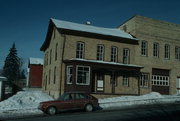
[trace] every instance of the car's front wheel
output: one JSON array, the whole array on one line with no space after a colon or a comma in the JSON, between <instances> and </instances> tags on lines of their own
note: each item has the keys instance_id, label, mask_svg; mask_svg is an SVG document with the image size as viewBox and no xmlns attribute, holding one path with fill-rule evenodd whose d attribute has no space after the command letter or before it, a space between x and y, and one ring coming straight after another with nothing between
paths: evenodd
<instances>
[{"instance_id":1,"label":"car's front wheel","mask_svg":"<svg viewBox=\"0 0 180 121\"><path fill-rule=\"evenodd\" d=\"M57 112L56 108L52 106L47 109L47 113L50 115L55 115Z\"/></svg>"},{"instance_id":2,"label":"car's front wheel","mask_svg":"<svg viewBox=\"0 0 180 121\"><path fill-rule=\"evenodd\" d=\"M92 112L93 110L93 105L91 104L87 104L85 107L85 111L88 112Z\"/></svg>"}]
</instances>

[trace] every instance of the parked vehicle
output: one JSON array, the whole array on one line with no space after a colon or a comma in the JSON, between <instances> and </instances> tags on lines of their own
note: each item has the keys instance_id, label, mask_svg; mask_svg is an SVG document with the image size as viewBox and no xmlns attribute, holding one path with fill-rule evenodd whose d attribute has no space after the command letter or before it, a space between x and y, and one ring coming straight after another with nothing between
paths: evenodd
<instances>
[{"instance_id":1,"label":"parked vehicle","mask_svg":"<svg viewBox=\"0 0 180 121\"><path fill-rule=\"evenodd\" d=\"M83 109L88 112L91 112L92 111L99 106L98 101L98 99L93 96L92 95L80 92L67 92L69 93L65 93L57 100L51 101L41 102L38 108L44 112L48 114L53 115L57 113L59 111L65 111L72 110Z\"/></svg>"}]
</instances>

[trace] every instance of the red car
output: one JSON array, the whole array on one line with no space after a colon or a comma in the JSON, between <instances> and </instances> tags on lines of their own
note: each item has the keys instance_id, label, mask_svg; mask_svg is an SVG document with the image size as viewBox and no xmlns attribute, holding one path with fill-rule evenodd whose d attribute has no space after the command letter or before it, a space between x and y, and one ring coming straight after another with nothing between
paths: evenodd
<instances>
[{"instance_id":1,"label":"red car","mask_svg":"<svg viewBox=\"0 0 180 121\"><path fill-rule=\"evenodd\" d=\"M59 111L63 111L79 109L83 109L88 112L93 111L93 109L97 108L99 106L98 101L98 99L93 96L92 95L80 92L67 92L69 93L64 93L58 100L43 102L41 102L38 108L44 112L48 114L53 115L57 113Z\"/></svg>"}]
</instances>

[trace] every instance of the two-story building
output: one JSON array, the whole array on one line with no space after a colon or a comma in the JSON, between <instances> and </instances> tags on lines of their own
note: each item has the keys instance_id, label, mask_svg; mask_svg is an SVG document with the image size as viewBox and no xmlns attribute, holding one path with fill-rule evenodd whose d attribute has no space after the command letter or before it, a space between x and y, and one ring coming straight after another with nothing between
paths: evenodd
<instances>
[{"instance_id":1,"label":"two-story building","mask_svg":"<svg viewBox=\"0 0 180 121\"><path fill-rule=\"evenodd\" d=\"M139 39L139 46L136 48L135 53L135 59L134 64L140 65L144 67L141 71L142 73L140 79L140 90L141 94L150 93L148 92L154 91L159 92L162 94L174 94L180 90L180 25L162 21L157 20L141 16L134 16L127 21L119 27L121 29Z\"/></svg>"},{"instance_id":2,"label":"two-story building","mask_svg":"<svg viewBox=\"0 0 180 121\"><path fill-rule=\"evenodd\" d=\"M45 41L40 50L45 52L44 60L43 75L43 89L51 95L57 98L61 94L65 92L72 91L83 91L88 93L92 93L99 96L112 95L140 95L140 90L139 83L140 69L144 67L135 63L136 47L140 45L138 45L138 40L129 34L117 28L106 28L91 26L93 25L80 24L59 20L54 19L50 19L48 30Z\"/></svg>"}]
</instances>

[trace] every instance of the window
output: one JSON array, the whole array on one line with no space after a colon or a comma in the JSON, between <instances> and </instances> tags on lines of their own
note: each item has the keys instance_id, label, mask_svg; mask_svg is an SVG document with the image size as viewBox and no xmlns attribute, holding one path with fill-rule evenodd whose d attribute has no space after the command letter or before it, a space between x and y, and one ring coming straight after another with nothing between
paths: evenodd
<instances>
[{"instance_id":1,"label":"window","mask_svg":"<svg viewBox=\"0 0 180 121\"><path fill-rule=\"evenodd\" d=\"M130 53L129 49L124 49L123 52L123 63L125 64L129 64L129 61Z\"/></svg>"},{"instance_id":2,"label":"window","mask_svg":"<svg viewBox=\"0 0 180 121\"><path fill-rule=\"evenodd\" d=\"M88 66L77 66L77 75L76 73L77 77L76 84L83 85L89 85L90 83L90 67Z\"/></svg>"},{"instance_id":3,"label":"window","mask_svg":"<svg viewBox=\"0 0 180 121\"><path fill-rule=\"evenodd\" d=\"M54 67L54 85L56 82L56 67Z\"/></svg>"},{"instance_id":4,"label":"window","mask_svg":"<svg viewBox=\"0 0 180 121\"><path fill-rule=\"evenodd\" d=\"M50 51L50 64L51 64L52 52L52 48Z\"/></svg>"},{"instance_id":5,"label":"window","mask_svg":"<svg viewBox=\"0 0 180 121\"><path fill-rule=\"evenodd\" d=\"M142 41L141 44L141 55L143 56L147 56L148 54L148 45L147 41Z\"/></svg>"},{"instance_id":6,"label":"window","mask_svg":"<svg viewBox=\"0 0 180 121\"><path fill-rule=\"evenodd\" d=\"M164 76L156 75L152 75L152 85L163 86L169 86L169 76Z\"/></svg>"},{"instance_id":7,"label":"window","mask_svg":"<svg viewBox=\"0 0 180 121\"><path fill-rule=\"evenodd\" d=\"M51 74L51 70L49 70L49 83L50 85Z\"/></svg>"},{"instance_id":8,"label":"window","mask_svg":"<svg viewBox=\"0 0 180 121\"><path fill-rule=\"evenodd\" d=\"M58 44L56 42L55 53L55 62L57 59L57 52Z\"/></svg>"},{"instance_id":9,"label":"window","mask_svg":"<svg viewBox=\"0 0 180 121\"><path fill-rule=\"evenodd\" d=\"M170 59L170 45L166 44L165 43L164 52L164 58L166 59Z\"/></svg>"},{"instance_id":10,"label":"window","mask_svg":"<svg viewBox=\"0 0 180 121\"><path fill-rule=\"evenodd\" d=\"M180 61L180 47L175 47L175 59L179 61Z\"/></svg>"},{"instance_id":11,"label":"window","mask_svg":"<svg viewBox=\"0 0 180 121\"><path fill-rule=\"evenodd\" d=\"M73 67L74 66L71 65L67 66L67 70L66 74L67 84L72 84L72 77L73 71Z\"/></svg>"},{"instance_id":12,"label":"window","mask_svg":"<svg viewBox=\"0 0 180 121\"><path fill-rule=\"evenodd\" d=\"M121 85L125 86L129 86L129 79L128 75L124 75L123 78L123 84Z\"/></svg>"},{"instance_id":13,"label":"window","mask_svg":"<svg viewBox=\"0 0 180 121\"><path fill-rule=\"evenodd\" d=\"M77 42L76 54L76 58L84 59L82 58L84 58L84 43L82 42Z\"/></svg>"},{"instance_id":14,"label":"window","mask_svg":"<svg viewBox=\"0 0 180 121\"><path fill-rule=\"evenodd\" d=\"M88 99L88 96L84 94L78 93L75 94L75 99L79 100L80 99Z\"/></svg>"},{"instance_id":15,"label":"window","mask_svg":"<svg viewBox=\"0 0 180 121\"><path fill-rule=\"evenodd\" d=\"M149 83L149 73L141 73L140 78L140 87L148 87Z\"/></svg>"},{"instance_id":16,"label":"window","mask_svg":"<svg viewBox=\"0 0 180 121\"><path fill-rule=\"evenodd\" d=\"M117 47L112 47L111 50L111 62L117 62L117 55L118 51Z\"/></svg>"},{"instance_id":17,"label":"window","mask_svg":"<svg viewBox=\"0 0 180 121\"><path fill-rule=\"evenodd\" d=\"M155 57L159 57L159 43L154 43L153 46L153 56Z\"/></svg>"},{"instance_id":18,"label":"window","mask_svg":"<svg viewBox=\"0 0 180 121\"><path fill-rule=\"evenodd\" d=\"M46 63L48 66L49 61L48 63L48 51L47 54L47 58Z\"/></svg>"},{"instance_id":19,"label":"window","mask_svg":"<svg viewBox=\"0 0 180 121\"><path fill-rule=\"evenodd\" d=\"M98 45L97 48L97 60L99 60L103 61L104 59L104 45Z\"/></svg>"}]
</instances>

